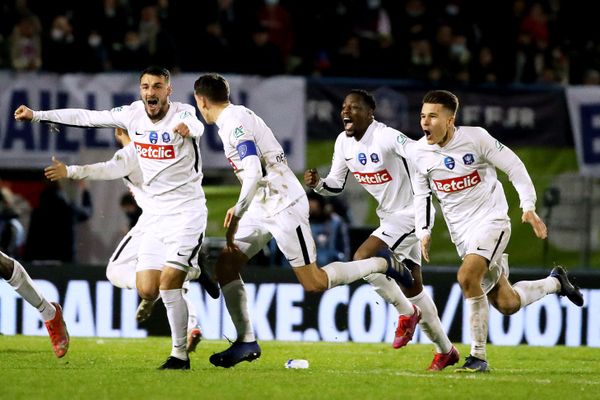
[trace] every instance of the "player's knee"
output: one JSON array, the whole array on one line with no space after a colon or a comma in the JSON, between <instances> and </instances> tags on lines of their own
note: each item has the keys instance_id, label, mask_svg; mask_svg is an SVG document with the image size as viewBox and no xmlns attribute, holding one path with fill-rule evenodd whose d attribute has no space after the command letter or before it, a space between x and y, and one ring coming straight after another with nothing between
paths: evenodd
<instances>
[{"instance_id":1,"label":"player's knee","mask_svg":"<svg viewBox=\"0 0 600 400\"><path fill-rule=\"evenodd\" d=\"M158 287L148 286L138 286L137 288L139 296L143 299L148 300L153 300L159 297L159 291Z\"/></svg>"},{"instance_id":2,"label":"player's knee","mask_svg":"<svg viewBox=\"0 0 600 400\"><path fill-rule=\"evenodd\" d=\"M459 269L458 273L457 274L457 280L463 292L467 292L471 290L476 286L480 285L480 284L469 272L462 269Z\"/></svg>"}]
</instances>

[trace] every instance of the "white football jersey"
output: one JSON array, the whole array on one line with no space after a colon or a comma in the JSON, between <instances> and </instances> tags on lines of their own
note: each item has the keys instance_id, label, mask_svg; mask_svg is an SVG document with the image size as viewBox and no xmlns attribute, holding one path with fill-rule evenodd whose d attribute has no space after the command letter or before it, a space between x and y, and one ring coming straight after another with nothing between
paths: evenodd
<instances>
[{"instance_id":1,"label":"white football jersey","mask_svg":"<svg viewBox=\"0 0 600 400\"><path fill-rule=\"evenodd\" d=\"M431 193L434 192L439 201L452 238L455 243L460 242L483 219L507 219L508 206L502 185L497 179L496 168L506 173L517 191L520 199L520 207L525 211L535 209L536 195L534 187L523 163L514 152L494 138L483 128L462 126L456 128L453 138L444 146L428 145L424 137L417 142L416 151L416 172L414 181L417 236L421 238L430 233L431 225L427 213L431 208Z\"/></svg>"},{"instance_id":2,"label":"white football jersey","mask_svg":"<svg viewBox=\"0 0 600 400\"><path fill-rule=\"evenodd\" d=\"M264 215L273 215L287 207L305 195L304 189L293 172L288 166L284 151L271 130L262 119L249 109L243 106L230 104L221 113L216 122L219 129L218 133L223 143L224 153L243 187L245 176L257 174L257 171L244 171L243 161L247 156L256 155L259 159L263 169L262 177L259 181L257 190L242 190L238 204L249 204L250 208L259 207ZM251 199L245 199L244 195L255 193ZM249 207L241 206L241 215Z\"/></svg>"},{"instance_id":3,"label":"white football jersey","mask_svg":"<svg viewBox=\"0 0 600 400\"><path fill-rule=\"evenodd\" d=\"M202 166L199 148L199 140L204 131L204 125L196 118L194 107L178 102L170 102L170 107L164 118L155 123L147 116L143 102L139 100L127 106L116 107L109 111L96 111L80 109L68 109L34 112L33 122L47 122L84 127L117 127L127 130L135 148L139 165L143 175L143 191L148 195L146 211L161 215L175 213L190 206L205 206L205 198L202 186ZM173 128L181 122L185 123L190 130L192 136L185 138L173 132Z\"/></svg>"},{"instance_id":4,"label":"white football jersey","mask_svg":"<svg viewBox=\"0 0 600 400\"><path fill-rule=\"evenodd\" d=\"M109 161L80 166L76 165L67 166L67 174L68 178L80 180L84 179L95 180L112 180L122 178L124 183L132 193L139 207L143 210L148 206L147 196L143 191L143 176L138 162L134 144L131 143L123 148L119 149Z\"/></svg>"},{"instance_id":5,"label":"white football jersey","mask_svg":"<svg viewBox=\"0 0 600 400\"><path fill-rule=\"evenodd\" d=\"M377 213L380 219L384 219L387 215L413 209L413 196L411 180L414 170L411 161L407 160L411 156L415 142L399 131L377 121L373 121L362 138L358 141L352 137L348 137L345 132L341 132L336 139L331 168L326 178L322 179L314 189L317 193L328 196L339 194L344 188L348 174L351 173L354 177L378 202Z\"/></svg>"}]
</instances>

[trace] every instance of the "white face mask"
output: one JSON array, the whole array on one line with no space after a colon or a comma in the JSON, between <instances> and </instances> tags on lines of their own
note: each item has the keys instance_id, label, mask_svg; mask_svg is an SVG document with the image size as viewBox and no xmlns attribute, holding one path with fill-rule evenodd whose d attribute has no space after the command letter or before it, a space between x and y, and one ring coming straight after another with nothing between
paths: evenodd
<instances>
[{"instance_id":1,"label":"white face mask","mask_svg":"<svg viewBox=\"0 0 600 400\"><path fill-rule=\"evenodd\" d=\"M97 47L98 46L102 43L102 39L100 35L96 34L91 34L88 38L88 42L89 46L93 47Z\"/></svg>"},{"instance_id":2,"label":"white face mask","mask_svg":"<svg viewBox=\"0 0 600 400\"><path fill-rule=\"evenodd\" d=\"M51 32L51 35L52 39L57 41L63 39L65 35L65 32L62 30L57 28L53 28Z\"/></svg>"}]
</instances>

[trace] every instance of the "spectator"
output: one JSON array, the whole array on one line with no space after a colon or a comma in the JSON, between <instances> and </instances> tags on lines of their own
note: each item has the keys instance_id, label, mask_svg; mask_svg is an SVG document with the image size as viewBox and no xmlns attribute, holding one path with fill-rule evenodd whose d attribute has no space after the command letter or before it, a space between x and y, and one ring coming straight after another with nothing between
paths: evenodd
<instances>
[{"instance_id":1,"label":"spectator","mask_svg":"<svg viewBox=\"0 0 600 400\"><path fill-rule=\"evenodd\" d=\"M21 19L14 28L9 40L9 53L11 66L18 71L34 71L40 69L42 65L42 50L39 21L31 16L26 16Z\"/></svg>"},{"instance_id":2,"label":"spectator","mask_svg":"<svg viewBox=\"0 0 600 400\"><path fill-rule=\"evenodd\" d=\"M90 193L86 188L82 187L81 205L75 204L68 200L65 193L57 182L49 182L41 193L39 206L33 210L25 247L25 260L56 260L64 262L75 262L75 238L74 229L76 223L88 220L92 214L92 203Z\"/></svg>"},{"instance_id":3,"label":"spectator","mask_svg":"<svg viewBox=\"0 0 600 400\"><path fill-rule=\"evenodd\" d=\"M172 37L167 31L162 29L157 7L155 6L147 6L141 9L139 28L139 33L142 44L146 47L150 58L149 64L159 65L163 66L173 72L178 72L180 68L179 56L177 48Z\"/></svg>"},{"instance_id":4,"label":"spectator","mask_svg":"<svg viewBox=\"0 0 600 400\"><path fill-rule=\"evenodd\" d=\"M335 261L346 261L350 260L350 245L348 227L341 217L334 212L331 207L322 196L311 191L306 194L309 200L309 217L311 229L317 248L317 263L320 265L325 265Z\"/></svg>"},{"instance_id":5,"label":"spectator","mask_svg":"<svg viewBox=\"0 0 600 400\"><path fill-rule=\"evenodd\" d=\"M114 46L109 59L113 69L123 71L135 71L144 69L150 62L150 57L146 48L142 43L139 33L135 30L131 30L126 33L124 39L124 45Z\"/></svg>"},{"instance_id":6,"label":"spectator","mask_svg":"<svg viewBox=\"0 0 600 400\"><path fill-rule=\"evenodd\" d=\"M77 54L77 50L73 28L68 18L63 15L57 15L52 22L52 27L44 42L42 55L43 57L43 69L47 71L62 73L78 71L78 60L73 57Z\"/></svg>"}]
</instances>

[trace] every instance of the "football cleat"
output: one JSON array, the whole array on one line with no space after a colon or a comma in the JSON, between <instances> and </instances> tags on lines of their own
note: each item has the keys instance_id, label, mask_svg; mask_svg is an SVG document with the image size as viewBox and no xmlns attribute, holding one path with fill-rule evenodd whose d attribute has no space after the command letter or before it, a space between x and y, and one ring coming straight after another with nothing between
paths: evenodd
<instances>
[{"instance_id":1,"label":"football cleat","mask_svg":"<svg viewBox=\"0 0 600 400\"><path fill-rule=\"evenodd\" d=\"M243 342L237 341L232 343L228 349L219 353L216 353L210 356L209 360L214 366L220 367L229 368L243 361L248 361L250 362L257 359L261 356L261 349L256 341L250 342Z\"/></svg>"},{"instance_id":2,"label":"football cleat","mask_svg":"<svg viewBox=\"0 0 600 400\"><path fill-rule=\"evenodd\" d=\"M188 331L187 338L187 345L186 349L188 353L193 352L195 352L197 346L200 342L202 338L202 333L200 328L196 326L196 328L191 329Z\"/></svg>"},{"instance_id":3,"label":"football cleat","mask_svg":"<svg viewBox=\"0 0 600 400\"><path fill-rule=\"evenodd\" d=\"M566 270L561 266L557 266L552 269L550 276L556 278L559 282L561 287L559 292L557 294L560 296L566 296L571 302L580 307L582 307L584 303L583 295L577 286L573 285L569 280Z\"/></svg>"},{"instance_id":4,"label":"football cleat","mask_svg":"<svg viewBox=\"0 0 600 400\"><path fill-rule=\"evenodd\" d=\"M56 311L55 315L53 319L45 322L45 325L49 334L54 353L59 358L63 357L67 352L69 347L70 339L65 322L64 321L61 307L58 303L52 302L51 304L55 307Z\"/></svg>"},{"instance_id":5,"label":"football cleat","mask_svg":"<svg viewBox=\"0 0 600 400\"><path fill-rule=\"evenodd\" d=\"M157 369L162 370L171 369L178 370L176 369L183 370L189 370L190 368L190 361L189 359L185 360L182 360L178 358L173 356L169 356L165 362Z\"/></svg>"},{"instance_id":6,"label":"football cleat","mask_svg":"<svg viewBox=\"0 0 600 400\"><path fill-rule=\"evenodd\" d=\"M478 358L470 355L466 359L465 364L454 371L460 373L473 373L490 372L487 361Z\"/></svg>"},{"instance_id":7,"label":"football cleat","mask_svg":"<svg viewBox=\"0 0 600 400\"><path fill-rule=\"evenodd\" d=\"M210 276L207 272L203 271L198 278L198 281L204 290L214 299L218 299L220 295L220 290L219 286Z\"/></svg>"},{"instance_id":8,"label":"football cleat","mask_svg":"<svg viewBox=\"0 0 600 400\"><path fill-rule=\"evenodd\" d=\"M151 315L155 304L157 300L150 300L142 299L136 311L136 319L138 323L140 323L146 321Z\"/></svg>"},{"instance_id":9,"label":"football cleat","mask_svg":"<svg viewBox=\"0 0 600 400\"><path fill-rule=\"evenodd\" d=\"M452 346L451 350L447 353L436 353L430 365L427 370L430 371L442 371L445 367L453 365L457 363L460 359L460 355L456 347Z\"/></svg>"},{"instance_id":10,"label":"football cleat","mask_svg":"<svg viewBox=\"0 0 600 400\"><path fill-rule=\"evenodd\" d=\"M393 348L397 349L402 347L412 340L413 335L417 325L421 318L421 311L417 306L413 305L414 312L412 316L401 315L399 316L398 323L395 333L395 336L393 342Z\"/></svg>"}]
</instances>

